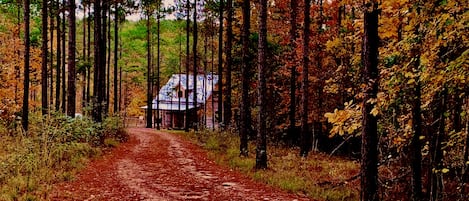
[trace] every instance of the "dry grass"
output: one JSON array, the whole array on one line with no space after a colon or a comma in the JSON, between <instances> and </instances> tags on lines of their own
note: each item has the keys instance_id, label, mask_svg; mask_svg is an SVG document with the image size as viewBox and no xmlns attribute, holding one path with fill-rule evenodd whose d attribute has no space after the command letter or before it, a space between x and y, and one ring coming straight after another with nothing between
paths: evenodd
<instances>
[{"instance_id":1,"label":"dry grass","mask_svg":"<svg viewBox=\"0 0 469 201\"><path fill-rule=\"evenodd\" d=\"M197 133L191 132L192 133L175 132L197 143L206 149L210 158L220 165L227 166L248 175L254 179L285 190L293 193L305 195L316 200L359 200L359 182L357 175L359 172L359 165L357 162L338 157L333 157L320 153L312 153L306 158L299 157L299 150L295 148L287 148L280 146L268 146L268 163L269 167L267 170L255 171L255 144L249 143L249 157L239 157L239 139L237 135L228 133L216 133L208 131L202 131Z\"/></svg>"},{"instance_id":2,"label":"dry grass","mask_svg":"<svg viewBox=\"0 0 469 201\"><path fill-rule=\"evenodd\" d=\"M14 125L15 122L8 122L0 118L0 200L46 200L49 192L54 184L61 181L72 180L75 172L84 167L89 158L100 154L105 146L113 146L121 139L125 138L125 133L116 134L120 129L116 129L115 122L108 120L107 124L102 126L93 122L89 119L85 118L81 119L71 119L59 114L45 117L34 113L31 117L30 131L27 134L23 132ZM105 133L108 138L105 140L106 144L101 144L100 139Z\"/></svg>"}]
</instances>

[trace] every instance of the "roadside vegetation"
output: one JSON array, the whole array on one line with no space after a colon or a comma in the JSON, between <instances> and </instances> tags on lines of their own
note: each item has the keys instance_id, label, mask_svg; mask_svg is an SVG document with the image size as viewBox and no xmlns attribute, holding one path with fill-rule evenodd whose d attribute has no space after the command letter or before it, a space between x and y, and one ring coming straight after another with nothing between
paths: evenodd
<instances>
[{"instance_id":1,"label":"roadside vegetation","mask_svg":"<svg viewBox=\"0 0 469 201\"><path fill-rule=\"evenodd\" d=\"M249 145L249 157L240 157L239 152L239 136L233 133L225 132L214 132L205 130L198 132L191 132L187 133L176 131L172 132L192 141L207 150L209 159L210 159L221 165L243 173L255 180L259 181L295 194L304 195L312 199L319 200L358 200L360 191L359 186L359 179L358 175L360 170L359 162L341 157L333 156L318 152L311 154L305 158L299 156L297 148L293 148L279 144L269 143L268 150L269 168L265 170L255 171L255 142L251 141Z\"/></svg>"},{"instance_id":2,"label":"roadside vegetation","mask_svg":"<svg viewBox=\"0 0 469 201\"><path fill-rule=\"evenodd\" d=\"M86 163L92 158L98 156L111 147L116 146L127 139L127 135L123 128L123 125L117 117L108 117L101 123L96 123L87 117L71 118L59 113L43 116L36 112L30 118L30 130L26 133L21 128L21 123L13 116L10 118L0 118L0 200L45 200L53 184L63 181L68 181L73 179L76 172L85 166Z\"/></svg>"}]
</instances>

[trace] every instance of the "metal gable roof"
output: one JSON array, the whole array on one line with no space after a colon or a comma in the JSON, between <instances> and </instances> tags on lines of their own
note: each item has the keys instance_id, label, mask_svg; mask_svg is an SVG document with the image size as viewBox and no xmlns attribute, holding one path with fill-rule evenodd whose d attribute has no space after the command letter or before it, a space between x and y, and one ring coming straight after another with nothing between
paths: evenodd
<instances>
[{"instance_id":1,"label":"metal gable roof","mask_svg":"<svg viewBox=\"0 0 469 201\"><path fill-rule=\"evenodd\" d=\"M183 92L187 88L189 92L188 99L190 105L189 109L193 107L194 97L194 78L193 74L189 74L188 78L187 78L186 74L173 74L166 84L161 88L158 94L159 99L161 108L167 108L161 106L165 106L168 104L172 104L179 105L179 103L183 103L185 105L186 98L178 98L178 88L179 86ZM197 90L197 103L201 104L206 102L206 101L212 94L215 87L219 80L219 76L215 74L210 73L208 74L198 74L196 78ZM154 109L156 108L157 98L156 96L153 100L153 104ZM176 109L181 108L177 106L175 107L171 106L170 108ZM187 79L188 79L190 85L186 86Z\"/></svg>"}]
</instances>

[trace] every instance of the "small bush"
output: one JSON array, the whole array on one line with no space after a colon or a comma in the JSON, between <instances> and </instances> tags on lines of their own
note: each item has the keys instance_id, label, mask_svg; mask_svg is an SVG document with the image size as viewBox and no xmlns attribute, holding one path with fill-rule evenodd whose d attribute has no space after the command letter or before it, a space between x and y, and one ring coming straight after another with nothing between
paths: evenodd
<instances>
[{"instance_id":1,"label":"small bush","mask_svg":"<svg viewBox=\"0 0 469 201\"><path fill-rule=\"evenodd\" d=\"M76 118L71 118L59 113L55 113L43 116L37 113L32 113L30 119L30 128L27 134L22 132L17 122L10 120L0 119L0 170L0 200L45 200L51 185L60 181L67 181L72 179L75 172L79 169L84 167L89 158L100 154L103 147L115 147L121 142L127 140L127 135L119 119L116 117L107 118L102 124L93 122L90 118L86 117Z\"/></svg>"}]
</instances>

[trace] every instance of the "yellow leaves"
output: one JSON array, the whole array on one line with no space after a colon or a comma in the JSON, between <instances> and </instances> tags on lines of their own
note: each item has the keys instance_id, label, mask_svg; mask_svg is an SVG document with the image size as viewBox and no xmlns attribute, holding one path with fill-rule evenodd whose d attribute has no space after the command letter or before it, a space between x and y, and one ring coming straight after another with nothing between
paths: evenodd
<instances>
[{"instance_id":1,"label":"yellow leaves","mask_svg":"<svg viewBox=\"0 0 469 201\"><path fill-rule=\"evenodd\" d=\"M436 173L440 173L440 172L444 174L448 173L450 170L447 168L437 169L434 168L433 167L432 172Z\"/></svg>"},{"instance_id":2,"label":"yellow leaves","mask_svg":"<svg viewBox=\"0 0 469 201\"><path fill-rule=\"evenodd\" d=\"M333 127L330 132L330 138L338 134L342 136L346 134L352 135L356 133L361 127L361 115L360 106L356 105L352 101L344 103L345 108L342 110L335 109L333 113L327 113L324 115L328 120L329 123L333 124Z\"/></svg>"},{"instance_id":3,"label":"yellow leaves","mask_svg":"<svg viewBox=\"0 0 469 201\"><path fill-rule=\"evenodd\" d=\"M335 48L339 47L341 44L340 38L335 38L335 39L327 41L326 46L326 50L332 52L334 52Z\"/></svg>"},{"instance_id":4,"label":"yellow leaves","mask_svg":"<svg viewBox=\"0 0 469 201\"><path fill-rule=\"evenodd\" d=\"M375 107L371 110L370 114L371 114L376 117L379 113L379 109L378 111L377 107Z\"/></svg>"}]
</instances>

